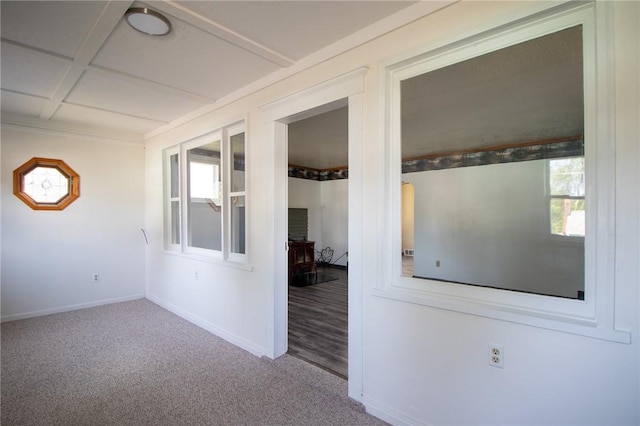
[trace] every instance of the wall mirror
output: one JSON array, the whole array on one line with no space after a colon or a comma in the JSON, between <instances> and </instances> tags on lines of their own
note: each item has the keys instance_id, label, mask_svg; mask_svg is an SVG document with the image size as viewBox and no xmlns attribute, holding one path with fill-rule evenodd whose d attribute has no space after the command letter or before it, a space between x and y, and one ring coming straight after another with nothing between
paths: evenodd
<instances>
[{"instance_id":1,"label":"wall mirror","mask_svg":"<svg viewBox=\"0 0 640 426\"><path fill-rule=\"evenodd\" d=\"M408 74L400 79L400 112L402 203L402 275L462 285L487 287L573 299L585 300L585 198L583 39L582 24L570 27L418 74Z\"/></svg>"},{"instance_id":2,"label":"wall mirror","mask_svg":"<svg viewBox=\"0 0 640 426\"><path fill-rule=\"evenodd\" d=\"M63 210L80 196L79 186L79 175L62 160L45 158L32 158L14 171L13 182L13 190L15 195L34 210Z\"/></svg>"}]
</instances>

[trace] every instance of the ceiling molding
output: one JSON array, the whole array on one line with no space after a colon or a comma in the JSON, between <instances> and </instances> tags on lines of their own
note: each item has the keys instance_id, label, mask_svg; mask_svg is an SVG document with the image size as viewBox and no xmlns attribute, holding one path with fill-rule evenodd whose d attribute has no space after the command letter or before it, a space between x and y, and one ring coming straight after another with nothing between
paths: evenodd
<instances>
[{"instance_id":1,"label":"ceiling molding","mask_svg":"<svg viewBox=\"0 0 640 426\"><path fill-rule=\"evenodd\" d=\"M179 4L179 2L169 0L167 1L154 3L152 8L173 16L205 32L235 45L282 67L288 67L294 64L295 61L278 52L263 45L228 28Z\"/></svg>"},{"instance_id":2,"label":"ceiling molding","mask_svg":"<svg viewBox=\"0 0 640 426\"><path fill-rule=\"evenodd\" d=\"M99 17L89 32L78 50L74 56L73 61L62 81L56 89L49 102L42 112L40 118L44 120L49 120L55 113L63 101L69 94L116 26L120 21L132 2L110 1L106 5Z\"/></svg>"}]
</instances>

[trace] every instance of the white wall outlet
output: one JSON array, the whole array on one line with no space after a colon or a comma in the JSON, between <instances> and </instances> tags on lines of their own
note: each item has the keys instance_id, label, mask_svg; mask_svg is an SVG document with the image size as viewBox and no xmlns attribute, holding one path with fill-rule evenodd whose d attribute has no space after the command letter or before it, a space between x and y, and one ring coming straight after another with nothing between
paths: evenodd
<instances>
[{"instance_id":1,"label":"white wall outlet","mask_svg":"<svg viewBox=\"0 0 640 426\"><path fill-rule=\"evenodd\" d=\"M92 281L93 283L97 283L100 282L100 274L96 273L95 272L92 276Z\"/></svg>"},{"instance_id":2,"label":"white wall outlet","mask_svg":"<svg viewBox=\"0 0 640 426\"><path fill-rule=\"evenodd\" d=\"M199 279L199 275L198 271L194 271L194 280L198 280Z\"/></svg>"},{"instance_id":3,"label":"white wall outlet","mask_svg":"<svg viewBox=\"0 0 640 426\"><path fill-rule=\"evenodd\" d=\"M502 345L490 343L488 349L489 347L489 365L499 368L504 368L504 349Z\"/></svg>"}]
</instances>

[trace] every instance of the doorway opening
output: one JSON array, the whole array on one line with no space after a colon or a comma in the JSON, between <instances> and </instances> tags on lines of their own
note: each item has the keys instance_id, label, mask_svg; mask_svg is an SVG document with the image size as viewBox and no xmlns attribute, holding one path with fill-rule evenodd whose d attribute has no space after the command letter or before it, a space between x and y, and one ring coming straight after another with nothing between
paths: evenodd
<instances>
[{"instance_id":1,"label":"doorway opening","mask_svg":"<svg viewBox=\"0 0 640 426\"><path fill-rule=\"evenodd\" d=\"M326 105L317 111L310 111L301 119L287 123L288 183L288 342L287 353L307 361L346 379L348 375L348 209L348 191L349 115L348 106L337 105L331 110Z\"/></svg>"},{"instance_id":2,"label":"doorway opening","mask_svg":"<svg viewBox=\"0 0 640 426\"><path fill-rule=\"evenodd\" d=\"M288 190L288 124L325 112L348 106L348 176L347 183L349 195L348 208L348 300L348 396L362 403L363 387L363 314L364 244L366 237L364 230L362 196L364 189L364 96L365 78L368 68L362 67L294 93L262 106L267 126L268 143L273 144L272 195L273 211L266 220L274 225L270 228L268 237L273 238L273 279L268 283L272 286L270 321L268 325L269 339L268 356L275 359L288 351L288 249L287 228Z\"/></svg>"}]
</instances>

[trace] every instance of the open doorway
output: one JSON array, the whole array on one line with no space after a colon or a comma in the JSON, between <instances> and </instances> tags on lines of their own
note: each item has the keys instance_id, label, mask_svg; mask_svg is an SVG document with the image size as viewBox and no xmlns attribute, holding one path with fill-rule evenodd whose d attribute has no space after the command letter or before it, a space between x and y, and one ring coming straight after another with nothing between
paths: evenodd
<instances>
[{"instance_id":1,"label":"open doorway","mask_svg":"<svg viewBox=\"0 0 640 426\"><path fill-rule=\"evenodd\" d=\"M287 129L288 175L288 344L287 353L314 364L344 378L348 376L348 161L349 118L348 106L339 106L327 111L326 107L315 113L311 111L299 120L290 122Z\"/></svg>"},{"instance_id":2,"label":"open doorway","mask_svg":"<svg viewBox=\"0 0 640 426\"><path fill-rule=\"evenodd\" d=\"M273 259L273 278L269 282L271 300L268 325L269 341L267 356L277 358L288 351L288 257L287 220L288 198L288 124L325 112L348 106L348 155L349 177L346 181L348 186L348 334L348 396L357 401L362 401L363 387L363 307L364 245L368 238L364 231L362 194L364 190L364 96L365 78L368 68L359 68L313 86L304 89L262 106L267 129L268 143L272 144L273 152L272 184L270 201L273 205L272 213L265 219L274 225L269 227L269 238L273 238L273 252L267 255Z\"/></svg>"}]
</instances>

